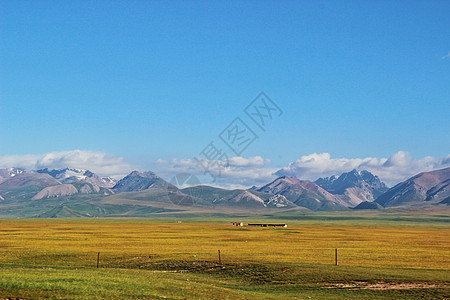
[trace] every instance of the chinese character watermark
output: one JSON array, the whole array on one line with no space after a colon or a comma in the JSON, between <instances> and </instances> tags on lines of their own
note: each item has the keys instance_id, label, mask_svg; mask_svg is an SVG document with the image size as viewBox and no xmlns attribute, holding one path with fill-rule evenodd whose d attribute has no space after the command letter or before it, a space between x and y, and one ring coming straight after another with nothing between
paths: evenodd
<instances>
[{"instance_id":1,"label":"chinese character watermark","mask_svg":"<svg viewBox=\"0 0 450 300\"><path fill-rule=\"evenodd\" d=\"M187 206L191 206L195 204L200 198L202 193L202 189L200 180L194 175L189 173L179 173L173 177L170 181L170 185L175 186L183 191L173 190L167 189L168 194L167 194L169 201L176 205Z\"/></svg>"},{"instance_id":2,"label":"chinese character watermark","mask_svg":"<svg viewBox=\"0 0 450 300\"><path fill-rule=\"evenodd\" d=\"M244 110L248 117L254 121L259 127L259 128L265 132L267 123L269 121L276 117L280 117L283 113L283 112L276 103L269 98L264 92L261 92Z\"/></svg>"},{"instance_id":3,"label":"chinese character watermark","mask_svg":"<svg viewBox=\"0 0 450 300\"><path fill-rule=\"evenodd\" d=\"M239 157L258 137L254 132L247 124L243 122L241 118L237 117L219 134L219 138Z\"/></svg>"},{"instance_id":4,"label":"chinese character watermark","mask_svg":"<svg viewBox=\"0 0 450 300\"><path fill-rule=\"evenodd\" d=\"M281 116L283 112L278 105L265 94L262 91L254 100L247 105L243 111L244 114L233 119L218 135L219 140L213 140L194 158L197 163L196 167L200 166L203 170L204 175L209 175L214 183L230 166L230 157L226 151L219 145L221 141L234 155L241 156L247 150L249 146L259 138L256 132L258 130L265 132L270 121ZM196 201L201 201L201 195L203 188L200 181L195 175L188 173L180 173L171 179L167 190L169 199L173 204L186 206L195 205ZM244 122L246 118L252 120L252 122Z\"/></svg>"},{"instance_id":5,"label":"chinese character watermark","mask_svg":"<svg viewBox=\"0 0 450 300\"><path fill-rule=\"evenodd\" d=\"M242 118L238 116L218 135L219 139L237 156L241 156L246 149L260 137L255 133L255 129L248 125ZM251 119L261 131L265 132L268 124L272 120L281 116L283 112L278 105L262 91L243 111L247 117ZM223 149L217 146L211 141L199 154L195 159L200 167L204 168L204 174L211 175L212 182L216 182L216 174L220 177L222 173L229 165L229 156Z\"/></svg>"}]
</instances>

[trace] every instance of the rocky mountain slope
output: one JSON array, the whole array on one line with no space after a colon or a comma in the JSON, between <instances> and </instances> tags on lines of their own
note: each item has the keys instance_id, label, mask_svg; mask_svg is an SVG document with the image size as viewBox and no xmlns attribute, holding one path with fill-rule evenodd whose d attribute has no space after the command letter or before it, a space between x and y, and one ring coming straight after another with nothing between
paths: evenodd
<instances>
[{"instance_id":1,"label":"rocky mountain slope","mask_svg":"<svg viewBox=\"0 0 450 300\"><path fill-rule=\"evenodd\" d=\"M0 169L0 183L10 178L15 176L16 175L24 172L24 170L17 168L8 168L6 169Z\"/></svg>"},{"instance_id":2,"label":"rocky mountain slope","mask_svg":"<svg viewBox=\"0 0 450 300\"><path fill-rule=\"evenodd\" d=\"M404 206L405 205L430 203L438 203L442 202L445 203L450 195L450 168L449 168L428 172L423 172L405 181L398 184L390 189L385 193L379 196L375 201L376 202L384 207Z\"/></svg>"},{"instance_id":3,"label":"rocky mountain slope","mask_svg":"<svg viewBox=\"0 0 450 300\"><path fill-rule=\"evenodd\" d=\"M149 171L147 172L143 172L133 171L125 177L117 182L115 186L111 189L116 193L125 192L139 191L144 190L151 188L161 188L165 189L170 188L177 188L172 185L161 178L154 173Z\"/></svg>"},{"instance_id":4,"label":"rocky mountain slope","mask_svg":"<svg viewBox=\"0 0 450 300\"><path fill-rule=\"evenodd\" d=\"M307 208L315 211L320 210L334 210L345 209L349 206L347 203L338 197L328 192L313 182L306 180L301 180L292 177L282 176L270 183L256 190L257 191L277 195L282 195L286 197L286 199L299 206Z\"/></svg>"},{"instance_id":5,"label":"rocky mountain slope","mask_svg":"<svg viewBox=\"0 0 450 300\"><path fill-rule=\"evenodd\" d=\"M111 195L112 191L106 188L100 187L94 184L89 183L85 182L77 182L70 184L62 184L54 186L47 187L43 189L35 195L33 196L32 200L38 200L47 198L51 198L69 196L77 194L92 194Z\"/></svg>"},{"instance_id":6,"label":"rocky mountain slope","mask_svg":"<svg viewBox=\"0 0 450 300\"><path fill-rule=\"evenodd\" d=\"M59 181L47 174L43 174L31 172L21 172L7 179L0 183L0 189L12 188L12 189L24 187L29 186L35 186L44 188L45 187L62 184Z\"/></svg>"},{"instance_id":7,"label":"rocky mountain slope","mask_svg":"<svg viewBox=\"0 0 450 300\"><path fill-rule=\"evenodd\" d=\"M78 190L71 184L61 184L59 185L47 187L43 189L34 196L33 196L32 200L37 200L45 198L55 197L59 197L72 195L78 193Z\"/></svg>"},{"instance_id":8,"label":"rocky mountain slope","mask_svg":"<svg viewBox=\"0 0 450 300\"><path fill-rule=\"evenodd\" d=\"M355 206L364 201L372 202L379 196L388 190L385 184L376 176L365 170L361 171L353 170L350 172L341 174L340 176L333 176L324 178L320 178L314 182L324 189L333 194L338 196L343 200L347 202L349 206Z\"/></svg>"}]
</instances>

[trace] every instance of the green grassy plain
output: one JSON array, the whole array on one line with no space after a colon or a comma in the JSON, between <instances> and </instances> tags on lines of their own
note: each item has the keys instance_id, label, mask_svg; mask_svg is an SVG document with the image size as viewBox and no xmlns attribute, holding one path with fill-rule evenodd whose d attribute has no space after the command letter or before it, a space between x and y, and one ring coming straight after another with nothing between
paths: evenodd
<instances>
[{"instance_id":1,"label":"green grassy plain","mask_svg":"<svg viewBox=\"0 0 450 300\"><path fill-rule=\"evenodd\" d=\"M265 218L211 219L186 219L179 223L179 219L5 219L0 221L0 299L12 297L27 299L51 298L56 299L184 299L227 299L270 299L274 298L325 299L410 299L414 298L445 299L450 297L450 227L445 216L417 216L419 221L396 215L390 216L371 215L355 218L348 214L310 215L294 220L288 216L281 220L270 220L270 222L286 222L289 228L266 228L232 227L230 221L260 221ZM334 248L338 248L338 266L335 265ZM100 252L100 268L96 268L97 252ZM222 265L218 264L218 249L221 250Z\"/></svg>"}]
</instances>

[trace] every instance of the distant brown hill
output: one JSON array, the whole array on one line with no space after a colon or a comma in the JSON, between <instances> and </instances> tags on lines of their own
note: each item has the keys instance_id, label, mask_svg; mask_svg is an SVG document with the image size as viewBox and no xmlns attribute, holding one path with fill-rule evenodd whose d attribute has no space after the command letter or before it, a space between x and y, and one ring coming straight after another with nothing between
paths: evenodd
<instances>
[{"instance_id":1,"label":"distant brown hill","mask_svg":"<svg viewBox=\"0 0 450 300\"><path fill-rule=\"evenodd\" d=\"M300 180L294 177L282 176L270 183L256 190L256 191L278 195L283 195L290 201L299 206L308 208L315 211L320 210L333 210L346 209L349 205L340 198L328 192L316 184L308 180Z\"/></svg>"},{"instance_id":2,"label":"distant brown hill","mask_svg":"<svg viewBox=\"0 0 450 300\"><path fill-rule=\"evenodd\" d=\"M406 205L415 204L427 203L431 204L446 203L445 201L450 197L450 168L446 168L444 169L421 173L403 182L398 184L377 198L375 201L376 202L384 207L402 206Z\"/></svg>"}]
</instances>

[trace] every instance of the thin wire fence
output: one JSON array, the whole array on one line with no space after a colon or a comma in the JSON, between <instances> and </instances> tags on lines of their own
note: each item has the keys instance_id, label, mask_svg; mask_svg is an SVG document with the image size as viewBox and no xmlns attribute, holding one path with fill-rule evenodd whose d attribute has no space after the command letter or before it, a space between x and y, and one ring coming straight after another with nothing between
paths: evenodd
<instances>
[{"instance_id":1,"label":"thin wire fence","mask_svg":"<svg viewBox=\"0 0 450 300\"><path fill-rule=\"evenodd\" d=\"M293 248L281 248L276 251L266 251L262 249L258 252L249 253L239 249L203 249L196 251L156 251L150 248L148 252L138 251L120 252L116 250L100 249L96 251L81 251L77 252L49 250L44 251L15 248L8 249L8 255L0 255L0 264L7 265L62 267L97 267L97 261L100 268L150 268L172 263L182 262L193 263L197 262L219 264L218 250L220 250L220 263L227 265L269 263L335 265L345 266L394 267L450 269L450 254L438 256L431 256L427 250L418 250L413 253L407 249L393 249L389 251L368 251L362 248Z\"/></svg>"}]
</instances>

